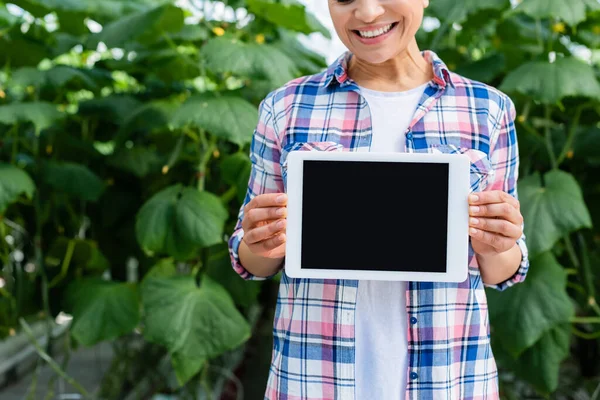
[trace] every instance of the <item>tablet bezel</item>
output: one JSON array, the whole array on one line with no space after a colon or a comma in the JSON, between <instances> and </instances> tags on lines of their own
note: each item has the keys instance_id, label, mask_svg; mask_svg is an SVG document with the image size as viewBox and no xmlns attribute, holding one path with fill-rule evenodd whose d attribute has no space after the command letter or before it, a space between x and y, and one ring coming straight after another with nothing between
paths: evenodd
<instances>
[{"instance_id":1,"label":"tablet bezel","mask_svg":"<svg viewBox=\"0 0 600 400\"><path fill-rule=\"evenodd\" d=\"M469 217L468 206L468 196L470 192L470 160L467 155L456 154L348 152L304 151L293 151L287 155L287 181L288 207L286 234L285 274L294 278L374 280L403 281L454 282L462 282L466 280L468 272L468 221ZM449 165L448 208L447 257L446 272L383 271L330 269L312 269L301 268L300 262L301 258L303 173L303 160L326 160L335 161L445 163Z\"/></svg>"}]
</instances>

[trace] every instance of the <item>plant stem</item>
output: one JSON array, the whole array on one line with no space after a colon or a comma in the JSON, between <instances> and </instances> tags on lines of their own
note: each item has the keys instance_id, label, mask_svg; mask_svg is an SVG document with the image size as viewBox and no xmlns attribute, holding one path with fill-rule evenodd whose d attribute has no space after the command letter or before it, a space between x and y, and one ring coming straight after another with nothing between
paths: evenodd
<instances>
[{"instance_id":1,"label":"plant stem","mask_svg":"<svg viewBox=\"0 0 600 400\"><path fill-rule=\"evenodd\" d=\"M590 324L600 324L600 317L572 317L570 321L573 323Z\"/></svg>"},{"instance_id":2,"label":"plant stem","mask_svg":"<svg viewBox=\"0 0 600 400\"><path fill-rule=\"evenodd\" d=\"M574 327L572 327L572 333L577 336L587 340L595 340L599 338L600 338L600 331L596 332L590 334L590 333L583 332Z\"/></svg>"},{"instance_id":3,"label":"plant stem","mask_svg":"<svg viewBox=\"0 0 600 400\"><path fill-rule=\"evenodd\" d=\"M557 160L558 166L562 163L569 152L572 148L579 124L579 122L583 109L588 105L581 105L577 107L574 117L571 122L571 126L570 126L567 139L565 144Z\"/></svg>"},{"instance_id":4,"label":"plant stem","mask_svg":"<svg viewBox=\"0 0 600 400\"><path fill-rule=\"evenodd\" d=\"M558 169L558 165L553 147L552 139L549 122L551 117L551 109L549 105L545 105L545 123L546 121L545 128L545 136L546 144L551 163L553 169Z\"/></svg>"},{"instance_id":5,"label":"plant stem","mask_svg":"<svg viewBox=\"0 0 600 400\"><path fill-rule=\"evenodd\" d=\"M213 136L207 141L206 136L204 129L200 129L200 133L201 151L200 161L198 165L198 190L203 191L205 187L205 183L207 166L212 156L213 152L216 148L217 137Z\"/></svg>"},{"instance_id":6,"label":"plant stem","mask_svg":"<svg viewBox=\"0 0 600 400\"><path fill-rule=\"evenodd\" d=\"M237 192L237 188L235 186L231 186L227 191L220 196L222 202L225 204L229 203L235 196Z\"/></svg>"},{"instance_id":7,"label":"plant stem","mask_svg":"<svg viewBox=\"0 0 600 400\"><path fill-rule=\"evenodd\" d=\"M40 190L41 160L39 148L40 144L39 137L39 132L36 132L34 143L34 155L36 168L37 190L35 191L33 201L35 213L35 224L34 247L35 261L41 276L41 285L44 316L46 324L48 339L47 345L50 349L52 337L52 327L50 317L51 313L49 303L48 283L46 271L45 269L42 248L42 220L41 201Z\"/></svg>"},{"instance_id":8,"label":"plant stem","mask_svg":"<svg viewBox=\"0 0 600 400\"><path fill-rule=\"evenodd\" d=\"M48 287L51 288L55 286L63 280L66 275L68 271L71 260L75 249L76 241L74 240L69 240L67 247L66 253L64 257L60 272L50 283Z\"/></svg>"},{"instance_id":9,"label":"plant stem","mask_svg":"<svg viewBox=\"0 0 600 400\"><path fill-rule=\"evenodd\" d=\"M20 317L19 321L25 333L34 347L40 358L47 362L50 367L60 376L86 398L93 398L91 394L84 388L74 379L65 372L51 356L47 354L38 342L35 337L30 327L24 319Z\"/></svg>"}]
</instances>

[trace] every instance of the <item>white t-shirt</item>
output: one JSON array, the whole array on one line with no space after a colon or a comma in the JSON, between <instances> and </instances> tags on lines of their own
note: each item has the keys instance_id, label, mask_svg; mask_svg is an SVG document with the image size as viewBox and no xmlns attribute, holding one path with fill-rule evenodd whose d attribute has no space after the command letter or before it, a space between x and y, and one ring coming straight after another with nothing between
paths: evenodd
<instances>
[{"instance_id":1,"label":"white t-shirt","mask_svg":"<svg viewBox=\"0 0 600 400\"><path fill-rule=\"evenodd\" d=\"M373 399L400 400L405 398L407 367L407 337L406 282L375 281L361 280L358 285L355 326L356 350L355 358L356 374L356 400ZM370 152L405 152L405 133L410 123L427 84L411 90L403 92L380 92L361 87L361 93L365 97L371 111L373 135ZM397 259L402 262L401 254Z\"/></svg>"}]
</instances>

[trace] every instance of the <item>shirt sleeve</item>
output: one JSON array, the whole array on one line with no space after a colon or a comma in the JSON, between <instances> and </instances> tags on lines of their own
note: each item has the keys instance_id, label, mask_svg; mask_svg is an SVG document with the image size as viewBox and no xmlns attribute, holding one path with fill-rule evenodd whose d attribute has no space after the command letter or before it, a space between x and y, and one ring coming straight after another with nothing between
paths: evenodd
<instances>
[{"instance_id":1,"label":"shirt sleeve","mask_svg":"<svg viewBox=\"0 0 600 400\"><path fill-rule=\"evenodd\" d=\"M244 233L242 226L244 215L244 208L256 195L267 193L283 193L285 189L281 178L280 155L280 143L276 130L273 112L273 94L269 93L259 105L259 120L252 137L250 148L251 171L245 199L239 211L237 223L231 236L228 241L229 252L233 268L244 280L265 280L267 277L259 277L252 274L240 263L239 249Z\"/></svg>"},{"instance_id":2,"label":"shirt sleeve","mask_svg":"<svg viewBox=\"0 0 600 400\"><path fill-rule=\"evenodd\" d=\"M519 169L519 154L515 124L516 111L514 104L510 98L506 95L500 123L500 129L492 149L490 150L492 166L495 171L493 181L485 190L502 190L518 199L517 184ZM486 284L486 286L502 291L517 283L524 281L529 268L529 261L525 235L523 233L517 242L522 254L520 265L515 274L504 282L498 284L490 285Z\"/></svg>"}]
</instances>

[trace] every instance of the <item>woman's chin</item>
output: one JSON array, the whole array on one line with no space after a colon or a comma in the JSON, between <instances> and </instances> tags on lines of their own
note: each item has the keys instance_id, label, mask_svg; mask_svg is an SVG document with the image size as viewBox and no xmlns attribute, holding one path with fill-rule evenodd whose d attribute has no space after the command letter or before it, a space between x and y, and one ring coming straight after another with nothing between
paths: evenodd
<instances>
[{"instance_id":1,"label":"woman's chin","mask_svg":"<svg viewBox=\"0 0 600 400\"><path fill-rule=\"evenodd\" d=\"M352 54L362 61L371 64L381 64L393 58L395 54L398 54L399 50L393 51L390 49L365 50L359 49L351 50Z\"/></svg>"}]
</instances>

